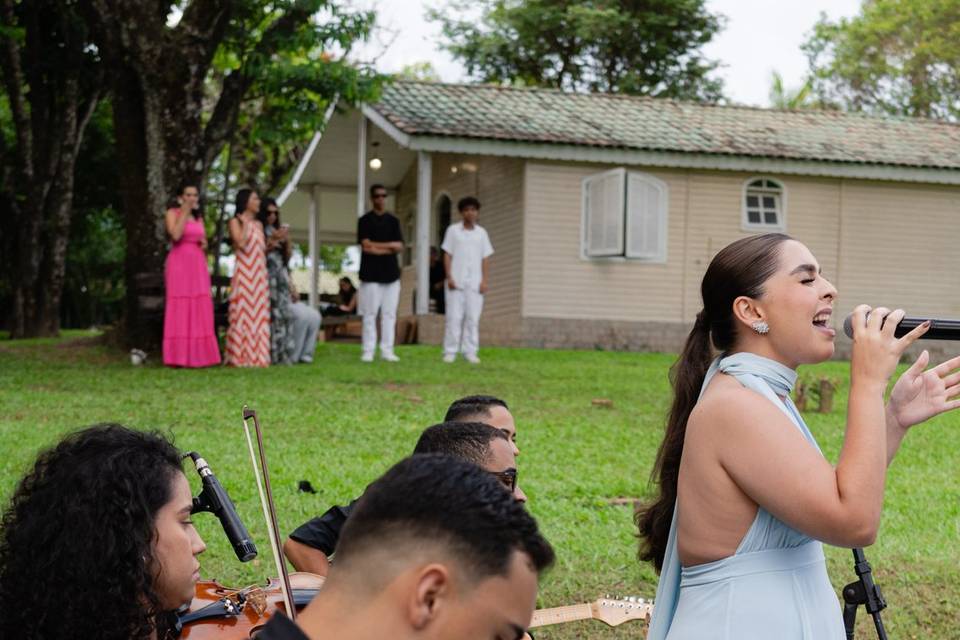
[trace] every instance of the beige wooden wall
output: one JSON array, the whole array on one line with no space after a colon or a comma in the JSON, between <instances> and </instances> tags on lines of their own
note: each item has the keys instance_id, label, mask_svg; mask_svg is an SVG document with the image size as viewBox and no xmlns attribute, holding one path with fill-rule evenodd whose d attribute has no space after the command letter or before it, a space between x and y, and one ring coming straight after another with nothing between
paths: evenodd
<instances>
[{"instance_id":1,"label":"beige wooden wall","mask_svg":"<svg viewBox=\"0 0 960 640\"><path fill-rule=\"evenodd\" d=\"M477 197L481 203L479 224L487 230L495 252L489 263L489 291L486 297L483 314L485 318L512 316L519 317L523 252L522 232L523 172L524 161L519 159L435 154L433 160L431 203L435 203L441 194L446 194L452 201L452 222L460 221L455 205L460 198L470 195ZM409 221L415 219L417 193L416 166L416 162L397 189L397 214L406 233ZM401 282L400 314L407 314L412 308L415 273L412 265L404 267ZM430 237L431 243L439 247L440 243L432 214ZM408 243L415 238L407 237Z\"/></svg>"},{"instance_id":2,"label":"beige wooden wall","mask_svg":"<svg viewBox=\"0 0 960 640\"><path fill-rule=\"evenodd\" d=\"M526 164L522 314L526 317L647 321L692 322L701 305L699 283L712 256L727 243L750 234L741 229L743 184L758 174L654 169L645 171L665 182L669 191L667 263L653 264L630 261L590 261L580 258L581 220L581 179L611 166L532 162ZM786 232L808 245L840 292L838 308L843 313L862 302L900 306L917 315L960 316L960 187L772 175L786 187Z\"/></svg>"}]
</instances>

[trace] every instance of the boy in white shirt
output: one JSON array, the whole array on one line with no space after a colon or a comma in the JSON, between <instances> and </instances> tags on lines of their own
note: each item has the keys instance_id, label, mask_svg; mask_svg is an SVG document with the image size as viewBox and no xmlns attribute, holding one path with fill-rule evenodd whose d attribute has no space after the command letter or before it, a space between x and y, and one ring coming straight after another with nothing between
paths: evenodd
<instances>
[{"instance_id":1,"label":"boy in white shirt","mask_svg":"<svg viewBox=\"0 0 960 640\"><path fill-rule=\"evenodd\" d=\"M489 256L494 252L486 230L477 224L480 202L472 196L460 199L457 206L463 221L447 227L441 248L444 252L444 263L446 275L445 299L446 311L446 322L443 361L449 363L454 362L458 351L463 353L466 360L475 364L480 362L478 357L479 341L479 320L482 310L484 295L488 289L487 280Z\"/></svg>"}]
</instances>

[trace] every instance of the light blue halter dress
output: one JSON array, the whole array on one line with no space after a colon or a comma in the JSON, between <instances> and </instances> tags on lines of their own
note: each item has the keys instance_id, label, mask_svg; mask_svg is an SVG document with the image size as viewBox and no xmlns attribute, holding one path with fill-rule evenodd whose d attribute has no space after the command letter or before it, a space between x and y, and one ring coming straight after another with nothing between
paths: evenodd
<instances>
[{"instance_id":1,"label":"light blue halter dress","mask_svg":"<svg viewBox=\"0 0 960 640\"><path fill-rule=\"evenodd\" d=\"M844 640L845 636L839 602L828 577L821 543L795 530L759 507L755 519L733 555L716 561L690 567L681 567L677 550L677 512L675 507L656 597L654 611L647 639L653 640ZM738 353L714 360L701 387L701 396L717 371L732 375L744 386L766 397L782 410L813 446L819 448L789 396L796 380L796 372L780 363L749 353Z\"/></svg>"}]
</instances>

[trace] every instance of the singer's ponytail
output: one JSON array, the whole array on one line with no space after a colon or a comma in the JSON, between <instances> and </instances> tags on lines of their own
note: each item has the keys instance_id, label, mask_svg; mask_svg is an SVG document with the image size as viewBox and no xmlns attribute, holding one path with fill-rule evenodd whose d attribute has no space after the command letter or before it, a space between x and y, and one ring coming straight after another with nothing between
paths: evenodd
<instances>
[{"instance_id":1,"label":"singer's ponytail","mask_svg":"<svg viewBox=\"0 0 960 640\"><path fill-rule=\"evenodd\" d=\"M777 270L780 245L791 238L784 234L766 234L742 239L725 247L712 260L700 285L704 308L698 315L680 356L671 369L670 378L675 392L664 435L650 479L659 485L660 495L637 513L636 520L641 541L639 556L641 560L653 562L658 572L662 569L669 531L677 496L677 482L688 418L697 400L713 355L711 344L721 353L734 346L736 331L733 316L733 301L740 296L759 298L762 294L764 282Z\"/></svg>"}]
</instances>

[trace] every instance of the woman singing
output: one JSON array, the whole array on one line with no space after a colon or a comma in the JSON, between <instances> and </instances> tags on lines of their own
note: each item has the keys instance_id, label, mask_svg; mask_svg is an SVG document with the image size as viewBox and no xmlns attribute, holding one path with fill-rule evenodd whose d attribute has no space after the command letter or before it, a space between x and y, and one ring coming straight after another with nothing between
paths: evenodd
<instances>
[{"instance_id":1,"label":"woman singing","mask_svg":"<svg viewBox=\"0 0 960 640\"><path fill-rule=\"evenodd\" d=\"M160 435L135 431L116 425L99 425L69 435L55 447L40 454L31 471L20 481L3 516L0 538L0 638L31 640L166 640L174 618L171 613L193 597L199 569L197 557L206 548L191 522L192 493L182 469L178 451Z\"/></svg>"},{"instance_id":2,"label":"woman singing","mask_svg":"<svg viewBox=\"0 0 960 640\"><path fill-rule=\"evenodd\" d=\"M793 639L842 640L845 636L837 597L828 579L821 542L844 547L867 546L874 541L880 522L886 470L908 428L944 411L958 407L960 357L924 372L929 357L925 351L897 382L885 407L883 393L904 349L929 329L925 324L898 340L892 333L905 312L858 306L853 315L854 338L846 434L836 467L825 459L790 398L798 365L823 362L833 355L835 331L830 327L837 290L824 278L809 248L785 235L769 234L742 239L721 250L709 265L701 286L704 306L673 370L675 395L656 465L661 495L637 516L642 541L641 558L654 562L661 574L649 636L650 640L729 640ZM713 359L710 342L721 354Z\"/></svg>"}]
</instances>

